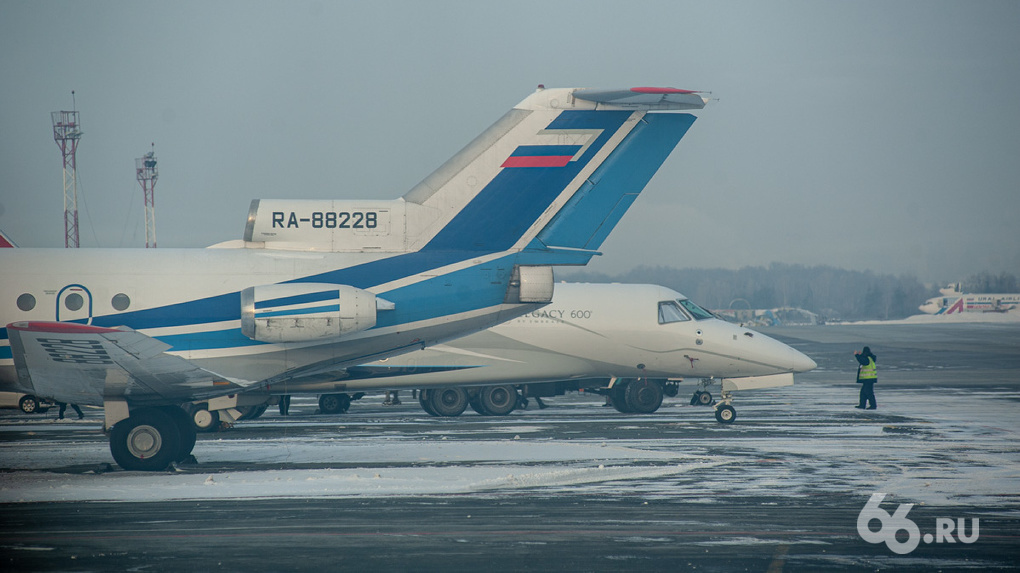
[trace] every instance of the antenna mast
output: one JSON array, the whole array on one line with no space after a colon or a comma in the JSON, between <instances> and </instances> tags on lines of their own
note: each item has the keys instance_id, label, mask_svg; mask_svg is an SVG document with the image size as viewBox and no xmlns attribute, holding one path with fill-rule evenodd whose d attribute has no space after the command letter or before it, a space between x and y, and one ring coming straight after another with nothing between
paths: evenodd
<instances>
[{"instance_id":1,"label":"antenna mast","mask_svg":"<svg viewBox=\"0 0 1020 573\"><path fill-rule=\"evenodd\" d=\"M79 248L79 242L77 196L76 153L78 142L82 135L79 117L74 99L74 91L72 90L73 111L59 111L51 113L54 139L61 151L63 160L64 218L65 226L65 248Z\"/></svg>"},{"instance_id":2,"label":"antenna mast","mask_svg":"<svg viewBox=\"0 0 1020 573\"><path fill-rule=\"evenodd\" d=\"M158 176L157 162L154 152L154 143L152 143L152 150L136 160L136 177L143 189L145 201L145 208L146 248L156 248L156 237L154 195L154 189Z\"/></svg>"}]
</instances>

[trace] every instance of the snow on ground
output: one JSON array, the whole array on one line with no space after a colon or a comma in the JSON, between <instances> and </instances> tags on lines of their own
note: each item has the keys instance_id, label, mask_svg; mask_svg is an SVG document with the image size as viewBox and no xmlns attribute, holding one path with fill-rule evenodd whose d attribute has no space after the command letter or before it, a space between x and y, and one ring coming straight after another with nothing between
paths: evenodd
<instances>
[{"instance_id":1,"label":"snow on ground","mask_svg":"<svg viewBox=\"0 0 1020 573\"><path fill-rule=\"evenodd\" d=\"M590 397L556 398L552 408L497 419L466 415L460 420L432 420L411 408L349 415L339 420L313 416L285 421L271 415L213 439L201 438L193 452L201 464L166 473L102 471L111 460L106 441L94 431L95 421L67 423L41 422L0 424L0 502L81 501L128 501L405 496L526 491L615 495L624 490L651 498L680 495L709 503L721 496L763 496L788 498L837 493L865 496L880 490L898 499L937 506L1020 507L1020 419L1015 415L1020 389L983 390L910 388L879 388L880 410L871 413L852 409L855 387L810 382L765 391L737 393L738 422L728 426L715 423L709 408L691 407L676 399L651 416L623 415L603 407Z\"/></svg>"}]
</instances>

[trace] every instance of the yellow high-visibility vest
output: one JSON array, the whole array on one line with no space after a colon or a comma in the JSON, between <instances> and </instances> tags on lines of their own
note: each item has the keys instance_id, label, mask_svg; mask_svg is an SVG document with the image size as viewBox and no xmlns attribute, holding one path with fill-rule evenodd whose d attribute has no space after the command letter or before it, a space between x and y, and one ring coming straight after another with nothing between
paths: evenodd
<instances>
[{"instance_id":1,"label":"yellow high-visibility vest","mask_svg":"<svg viewBox=\"0 0 1020 573\"><path fill-rule=\"evenodd\" d=\"M860 368L858 378L860 380L872 380L877 379L877 366L874 358L868 356L868 365L862 365Z\"/></svg>"}]
</instances>

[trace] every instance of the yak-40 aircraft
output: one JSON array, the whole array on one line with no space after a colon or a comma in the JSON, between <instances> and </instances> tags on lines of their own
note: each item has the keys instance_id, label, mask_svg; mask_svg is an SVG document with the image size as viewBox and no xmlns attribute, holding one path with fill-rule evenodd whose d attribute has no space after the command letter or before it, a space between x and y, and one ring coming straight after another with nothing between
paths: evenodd
<instances>
[{"instance_id":1,"label":"yak-40 aircraft","mask_svg":"<svg viewBox=\"0 0 1020 573\"><path fill-rule=\"evenodd\" d=\"M699 381L691 404L709 405L714 401L706 389L718 383L722 399L714 404L717 421L724 423L734 422L736 413L732 405L732 391L793 385L793 374L812 370L817 364L796 349L755 331L723 321L674 290L655 285L558 283L550 305L489 329L423 350L348 369L349 379L295 382L258 390L284 394L318 393L321 412L342 413L362 391L420 389L419 402L428 413L439 416L458 416L469 406L483 415L508 415L518 404L519 396L544 397L582 389L607 395L615 409L627 413L651 413L658 409L665 395L676 396L680 380ZM196 409L196 420L209 419L211 414Z\"/></svg>"},{"instance_id":2,"label":"yak-40 aircraft","mask_svg":"<svg viewBox=\"0 0 1020 573\"><path fill-rule=\"evenodd\" d=\"M551 300L553 285L551 265L585 265L696 118L688 113L661 113L704 108L706 101L698 93L670 88L598 89L547 89L539 88L423 181L397 200L253 200L243 240L203 249L0 249L0 355L0 381L32 394L62 401L103 406L113 457L124 469L157 470L188 456L195 443L194 426L178 405L202 399L226 414L241 390L325 376L342 380L347 367L436 344L530 312Z\"/></svg>"}]
</instances>

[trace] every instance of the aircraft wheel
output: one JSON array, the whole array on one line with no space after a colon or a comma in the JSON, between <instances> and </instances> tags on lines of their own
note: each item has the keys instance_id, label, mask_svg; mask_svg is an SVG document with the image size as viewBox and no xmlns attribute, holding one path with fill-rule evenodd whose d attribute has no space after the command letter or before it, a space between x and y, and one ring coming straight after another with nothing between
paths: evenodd
<instances>
[{"instance_id":1,"label":"aircraft wheel","mask_svg":"<svg viewBox=\"0 0 1020 573\"><path fill-rule=\"evenodd\" d=\"M518 395L516 389L510 385L499 385L497 386L490 386L481 388L479 392L479 401L481 406L488 414L496 416L503 416L507 415L513 411L517 405Z\"/></svg>"},{"instance_id":2,"label":"aircraft wheel","mask_svg":"<svg viewBox=\"0 0 1020 573\"><path fill-rule=\"evenodd\" d=\"M245 419L252 420L257 419L261 417L265 413L268 408L268 403L255 406L250 410L247 418Z\"/></svg>"},{"instance_id":3,"label":"aircraft wheel","mask_svg":"<svg viewBox=\"0 0 1020 573\"><path fill-rule=\"evenodd\" d=\"M736 418L736 413L734 408L729 405L723 405L716 409L715 415L718 422L726 424L733 423Z\"/></svg>"},{"instance_id":4,"label":"aircraft wheel","mask_svg":"<svg viewBox=\"0 0 1020 573\"><path fill-rule=\"evenodd\" d=\"M618 381L609 391L608 395L613 406L619 413L633 413L627 405L626 396L626 392L629 382L625 381Z\"/></svg>"},{"instance_id":5,"label":"aircraft wheel","mask_svg":"<svg viewBox=\"0 0 1020 573\"><path fill-rule=\"evenodd\" d=\"M463 388L457 387L450 387L446 388L431 389L429 403L438 416L447 417L454 417L458 416L464 412L468 405L468 400L467 393Z\"/></svg>"},{"instance_id":6,"label":"aircraft wheel","mask_svg":"<svg viewBox=\"0 0 1020 573\"><path fill-rule=\"evenodd\" d=\"M165 469L177 456L181 450L181 437L178 425L169 413L155 408L143 408L132 413L128 418L117 423L111 430L110 439L111 452L116 462L124 469L130 471L159 471Z\"/></svg>"},{"instance_id":7,"label":"aircraft wheel","mask_svg":"<svg viewBox=\"0 0 1020 573\"><path fill-rule=\"evenodd\" d=\"M673 381L668 381L663 384L663 389L664 395L672 398L677 396L679 392L679 386L677 382Z\"/></svg>"},{"instance_id":8,"label":"aircraft wheel","mask_svg":"<svg viewBox=\"0 0 1020 573\"><path fill-rule=\"evenodd\" d=\"M178 427L180 439L180 449L173 461L181 461L191 455L197 439L197 431L191 418L182 408L175 406L165 406L160 409L168 414L174 421Z\"/></svg>"},{"instance_id":9,"label":"aircraft wheel","mask_svg":"<svg viewBox=\"0 0 1020 573\"><path fill-rule=\"evenodd\" d=\"M256 419L264 413L268 407L268 404L258 404L260 405L246 406L241 406L236 408L241 414L237 421L246 420L251 420Z\"/></svg>"},{"instance_id":10,"label":"aircraft wheel","mask_svg":"<svg viewBox=\"0 0 1020 573\"><path fill-rule=\"evenodd\" d=\"M439 416L432 408L430 401L431 394L431 390L427 389L423 389L419 391L419 403L422 409L431 416Z\"/></svg>"},{"instance_id":11,"label":"aircraft wheel","mask_svg":"<svg viewBox=\"0 0 1020 573\"><path fill-rule=\"evenodd\" d=\"M697 405L706 406L710 406L713 402L713 398L710 392L704 391L700 391L696 393Z\"/></svg>"},{"instance_id":12,"label":"aircraft wheel","mask_svg":"<svg viewBox=\"0 0 1020 573\"><path fill-rule=\"evenodd\" d=\"M35 413L40 410L38 400L34 396L26 395L21 398L19 402L19 407L22 412L29 414Z\"/></svg>"},{"instance_id":13,"label":"aircraft wheel","mask_svg":"<svg viewBox=\"0 0 1020 573\"><path fill-rule=\"evenodd\" d=\"M205 407L195 407L191 414L193 424L198 432L214 432L220 427L220 417L218 411L214 410L210 411Z\"/></svg>"},{"instance_id":14,"label":"aircraft wheel","mask_svg":"<svg viewBox=\"0 0 1020 573\"><path fill-rule=\"evenodd\" d=\"M662 403L663 397L662 387L658 382L646 379L638 379L630 382L625 391L625 400L629 410L636 413L652 413L656 411Z\"/></svg>"},{"instance_id":15,"label":"aircraft wheel","mask_svg":"<svg viewBox=\"0 0 1020 573\"><path fill-rule=\"evenodd\" d=\"M344 393L338 394L326 394L319 397L319 405L320 411L324 414L329 414L333 415L347 412L351 404L350 396Z\"/></svg>"}]
</instances>

